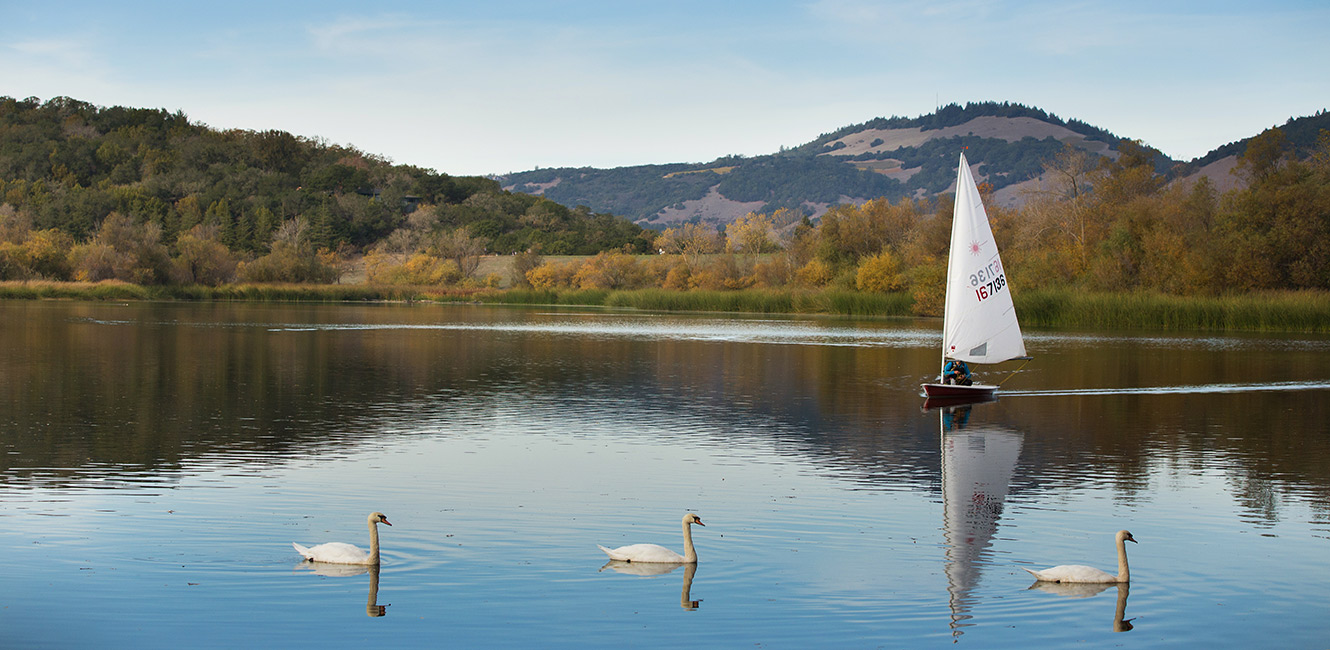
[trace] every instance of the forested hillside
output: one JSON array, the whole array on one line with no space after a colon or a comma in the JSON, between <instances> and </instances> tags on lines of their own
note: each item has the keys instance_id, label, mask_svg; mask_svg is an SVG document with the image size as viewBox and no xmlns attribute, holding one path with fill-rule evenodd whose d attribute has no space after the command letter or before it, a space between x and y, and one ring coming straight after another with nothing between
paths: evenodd
<instances>
[{"instance_id":1,"label":"forested hillside","mask_svg":"<svg viewBox=\"0 0 1330 650\"><path fill-rule=\"evenodd\" d=\"M1115 161L1124 138L1074 119L1065 120L1039 109L1008 103L988 102L941 107L936 113L916 118L881 118L839 129L800 146L765 156L724 158L707 163L643 166L612 169L543 169L513 174L500 179L507 189L541 194L562 203L589 205L659 228L690 221L722 225L750 211L769 212L784 208L818 216L834 205L859 203L876 198L930 198L952 191L956 153L964 149L979 178L990 185L995 201L1007 207L1020 207L1043 177L1047 164L1067 145L1087 153L1093 163ZM1149 149L1150 165L1164 181L1184 176L1214 160L1242 152L1247 140L1227 145L1200 160L1185 165ZM1290 121L1282 129L1295 154L1302 157L1314 146L1319 130L1330 127L1330 117L1322 114Z\"/></svg>"},{"instance_id":2,"label":"forested hillside","mask_svg":"<svg viewBox=\"0 0 1330 650\"><path fill-rule=\"evenodd\" d=\"M170 245L197 225L241 259L267 253L282 223L301 218L303 243L315 249L363 252L397 231L408 226L422 234L451 232L461 228L491 251L506 253L538 247L549 253L586 254L625 247L645 250L649 241L639 226L583 207L570 209L547 198L504 192L493 179L453 176L390 161L354 148L276 131L219 131L191 121L182 113L156 109L101 107L61 96L47 101L0 97L0 204L34 231L54 230L80 243L96 235L110 214L120 217L133 227L150 226L161 244Z\"/></svg>"}]
</instances>

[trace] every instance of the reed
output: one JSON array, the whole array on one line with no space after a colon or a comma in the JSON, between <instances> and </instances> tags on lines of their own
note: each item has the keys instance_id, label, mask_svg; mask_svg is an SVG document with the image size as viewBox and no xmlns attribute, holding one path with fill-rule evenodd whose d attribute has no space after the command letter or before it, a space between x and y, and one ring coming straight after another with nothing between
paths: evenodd
<instances>
[{"instance_id":1,"label":"reed","mask_svg":"<svg viewBox=\"0 0 1330 650\"><path fill-rule=\"evenodd\" d=\"M826 303L826 308L817 312L843 315L864 316L910 316L914 301L908 293L893 293L887 294L840 290L828 290L818 293Z\"/></svg>"},{"instance_id":2,"label":"reed","mask_svg":"<svg viewBox=\"0 0 1330 650\"><path fill-rule=\"evenodd\" d=\"M238 284L215 287L193 286L142 286L113 281L97 282L0 281L0 300L68 299L102 301L117 300L145 300L307 302L421 301L540 305L598 306L660 311L827 314L878 317L910 316L914 300L907 294L873 294L841 289L752 289L736 291L678 291L655 288L632 290L556 290L381 286L367 285ZM1330 333L1330 291L1270 292L1223 296L1176 296L1146 292L1120 293L1092 293L1067 289L1024 290L1013 296L1023 326L1058 328L1193 331L1274 331Z\"/></svg>"},{"instance_id":3,"label":"reed","mask_svg":"<svg viewBox=\"0 0 1330 650\"><path fill-rule=\"evenodd\" d=\"M617 291L607 297L605 304L612 307L662 311L724 312L761 313L787 313L793 311L789 292L762 290L730 291L676 291L661 289L640 289L628 291Z\"/></svg>"},{"instance_id":4,"label":"reed","mask_svg":"<svg viewBox=\"0 0 1330 650\"><path fill-rule=\"evenodd\" d=\"M1179 296L1142 292L1117 294L1081 292L1063 289L1027 291L1015 295L1016 308L1022 323L1027 326L1100 329L1204 330L1330 332L1330 292L1307 291L1217 296Z\"/></svg>"},{"instance_id":5,"label":"reed","mask_svg":"<svg viewBox=\"0 0 1330 650\"><path fill-rule=\"evenodd\" d=\"M36 281L0 281L0 299L70 299L93 300L148 300L156 298L153 291L143 286L119 282L58 282Z\"/></svg>"}]
</instances>

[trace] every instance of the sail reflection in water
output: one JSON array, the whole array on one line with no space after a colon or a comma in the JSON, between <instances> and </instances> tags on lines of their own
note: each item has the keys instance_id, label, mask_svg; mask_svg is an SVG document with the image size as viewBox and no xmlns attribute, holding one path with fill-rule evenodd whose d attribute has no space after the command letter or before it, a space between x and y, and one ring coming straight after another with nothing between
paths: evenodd
<instances>
[{"instance_id":1,"label":"sail reflection in water","mask_svg":"<svg viewBox=\"0 0 1330 650\"><path fill-rule=\"evenodd\" d=\"M684 570L680 601L680 606L684 609L692 611L700 607L701 600L691 600L691 587L697 568L697 563L638 563L615 560L611 560L601 567L602 572L608 569L621 574L643 577L652 577L667 574L682 566Z\"/></svg>"},{"instance_id":2,"label":"sail reflection in water","mask_svg":"<svg viewBox=\"0 0 1330 650\"><path fill-rule=\"evenodd\" d=\"M1022 448L1023 435L1013 430L988 424L967 427L971 405L939 410L942 448L942 481L944 509L944 534L947 546L945 570L947 576L953 636L960 636L974 604L972 593L979 584L983 553L991 544L1001 515L1011 479Z\"/></svg>"},{"instance_id":3,"label":"sail reflection in water","mask_svg":"<svg viewBox=\"0 0 1330 650\"><path fill-rule=\"evenodd\" d=\"M382 617L386 615L386 606L377 604L377 598L381 567L377 565L347 565L305 561L296 565L295 569L306 571L318 576L339 578L356 576L369 573L369 581L366 612L368 617Z\"/></svg>"}]
</instances>

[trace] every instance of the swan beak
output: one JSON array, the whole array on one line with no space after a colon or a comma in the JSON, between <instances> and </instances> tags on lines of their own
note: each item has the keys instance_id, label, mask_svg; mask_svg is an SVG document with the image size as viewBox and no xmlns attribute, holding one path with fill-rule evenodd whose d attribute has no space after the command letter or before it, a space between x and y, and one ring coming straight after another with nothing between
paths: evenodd
<instances>
[{"instance_id":1,"label":"swan beak","mask_svg":"<svg viewBox=\"0 0 1330 650\"><path fill-rule=\"evenodd\" d=\"M705 527L705 524L699 519L695 519L694 522L697 525Z\"/></svg>"},{"instance_id":2,"label":"swan beak","mask_svg":"<svg viewBox=\"0 0 1330 650\"><path fill-rule=\"evenodd\" d=\"M387 525L392 526L392 524L388 521L386 517L384 517L380 519L381 522Z\"/></svg>"},{"instance_id":3,"label":"swan beak","mask_svg":"<svg viewBox=\"0 0 1330 650\"><path fill-rule=\"evenodd\" d=\"M1132 536L1128 536L1123 540L1125 541L1129 541L1133 543L1139 543Z\"/></svg>"}]
</instances>

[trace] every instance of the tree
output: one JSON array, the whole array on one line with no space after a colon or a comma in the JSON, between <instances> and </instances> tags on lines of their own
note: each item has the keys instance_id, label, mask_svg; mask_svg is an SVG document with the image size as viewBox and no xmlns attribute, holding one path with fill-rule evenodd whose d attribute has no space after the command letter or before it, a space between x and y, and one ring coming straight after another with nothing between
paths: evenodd
<instances>
[{"instance_id":1,"label":"tree","mask_svg":"<svg viewBox=\"0 0 1330 650\"><path fill-rule=\"evenodd\" d=\"M177 253L174 263L173 281L184 284L199 284L209 286L216 286L234 279L237 266L237 261L229 249L216 239L216 230L199 224L178 238L175 245Z\"/></svg>"},{"instance_id":2,"label":"tree","mask_svg":"<svg viewBox=\"0 0 1330 650\"><path fill-rule=\"evenodd\" d=\"M749 256L754 263L759 254L775 250L774 233L771 219L768 215L751 212L746 215L737 219L726 227L727 250Z\"/></svg>"},{"instance_id":3,"label":"tree","mask_svg":"<svg viewBox=\"0 0 1330 650\"><path fill-rule=\"evenodd\" d=\"M74 247L71 251L76 278L88 281L115 279L143 285L164 284L170 281L172 264L165 246L160 243L161 227L152 223L136 223L128 216L114 211L104 219L97 233L88 244Z\"/></svg>"},{"instance_id":4,"label":"tree","mask_svg":"<svg viewBox=\"0 0 1330 650\"><path fill-rule=\"evenodd\" d=\"M472 277L479 265L480 257L485 251L485 240L472 236L466 226L436 234L431 241L431 246L441 258L452 260L466 278Z\"/></svg>"},{"instance_id":5,"label":"tree","mask_svg":"<svg viewBox=\"0 0 1330 650\"><path fill-rule=\"evenodd\" d=\"M519 252L513 256L512 273L513 273L512 282L513 286L530 287L531 283L528 278L527 274L532 270L538 268L544 264L544 260L542 256L533 249L525 251Z\"/></svg>"},{"instance_id":6,"label":"tree","mask_svg":"<svg viewBox=\"0 0 1330 650\"><path fill-rule=\"evenodd\" d=\"M720 239L717 231L699 223L687 223L679 227L667 229L654 241L657 249L666 253L681 254L687 259L690 264L696 266L700 261L701 255L718 252L720 248Z\"/></svg>"},{"instance_id":7,"label":"tree","mask_svg":"<svg viewBox=\"0 0 1330 650\"><path fill-rule=\"evenodd\" d=\"M888 250L884 250L878 254L865 258L859 266L856 276L856 287L859 291L879 293L887 293L900 290L904 285L904 279L899 272L899 265L897 261Z\"/></svg>"},{"instance_id":8,"label":"tree","mask_svg":"<svg viewBox=\"0 0 1330 650\"><path fill-rule=\"evenodd\" d=\"M1247 180L1249 184L1258 183L1275 173L1286 155L1287 144L1286 137L1280 128L1271 128L1250 139L1233 172Z\"/></svg>"},{"instance_id":9,"label":"tree","mask_svg":"<svg viewBox=\"0 0 1330 650\"><path fill-rule=\"evenodd\" d=\"M1089 196L1093 183L1093 171L1088 153L1067 143L1054 159L1044 164L1045 174L1051 181L1050 187L1033 190L1026 205L1033 213L1036 227L1035 238L1041 238L1049 233L1056 233L1065 237L1075 259L1078 273L1086 268L1092 245L1099 237Z\"/></svg>"},{"instance_id":10,"label":"tree","mask_svg":"<svg viewBox=\"0 0 1330 650\"><path fill-rule=\"evenodd\" d=\"M302 216L284 221L275 232L269 253L248 263L239 263L237 273L242 280L253 282L333 282L336 278L337 270L324 263L310 240L310 228L308 220Z\"/></svg>"}]
</instances>

